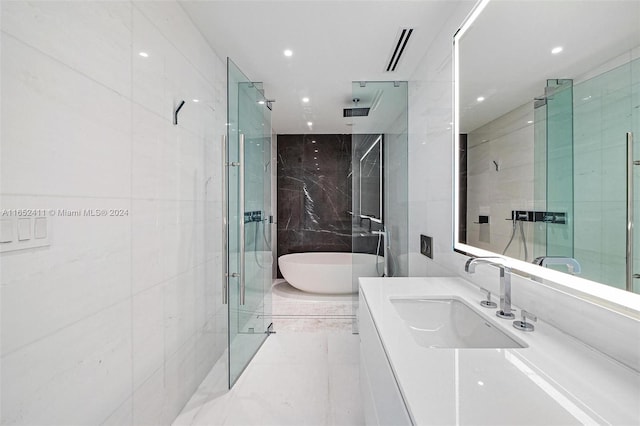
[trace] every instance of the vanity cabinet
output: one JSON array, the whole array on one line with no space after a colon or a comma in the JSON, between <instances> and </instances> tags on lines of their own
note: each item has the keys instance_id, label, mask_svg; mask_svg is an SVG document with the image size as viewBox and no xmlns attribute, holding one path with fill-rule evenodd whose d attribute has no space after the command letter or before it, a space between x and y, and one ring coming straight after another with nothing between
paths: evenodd
<instances>
[{"instance_id":1,"label":"vanity cabinet","mask_svg":"<svg viewBox=\"0 0 640 426\"><path fill-rule=\"evenodd\" d=\"M362 292L360 292L359 301L360 358L360 384L366 425L396 426L413 425L381 341L379 337L367 304Z\"/></svg>"}]
</instances>

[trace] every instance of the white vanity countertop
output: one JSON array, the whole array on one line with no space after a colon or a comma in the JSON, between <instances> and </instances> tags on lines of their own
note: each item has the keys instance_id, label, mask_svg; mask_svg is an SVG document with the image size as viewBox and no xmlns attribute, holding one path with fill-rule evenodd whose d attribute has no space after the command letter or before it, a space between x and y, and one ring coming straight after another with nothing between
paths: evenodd
<instances>
[{"instance_id":1,"label":"white vanity countertop","mask_svg":"<svg viewBox=\"0 0 640 426\"><path fill-rule=\"evenodd\" d=\"M368 306L400 389L414 424L461 425L562 425L587 424L640 425L640 373L617 362L542 321L535 322L535 331L527 333L514 329L511 321L495 317L495 309L486 309L479 306L482 296L477 287L460 278L360 278L360 287ZM415 342L406 325L390 302L391 297L427 297L431 296L455 296L462 299L503 331L525 343L529 347L513 349L450 349L421 347ZM519 320L520 309L516 306L516 315Z\"/></svg>"}]
</instances>

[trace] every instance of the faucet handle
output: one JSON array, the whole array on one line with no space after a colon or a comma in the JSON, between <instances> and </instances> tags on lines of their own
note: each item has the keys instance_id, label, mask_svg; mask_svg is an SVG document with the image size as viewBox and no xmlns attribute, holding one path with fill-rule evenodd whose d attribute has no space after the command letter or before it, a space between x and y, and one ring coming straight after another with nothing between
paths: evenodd
<instances>
[{"instance_id":1,"label":"faucet handle","mask_svg":"<svg viewBox=\"0 0 640 426\"><path fill-rule=\"evenodd\" d=\"M521 310L521 314L522 320L517 320L513 322L513 327L517 329L522 331L529 332L534 331L535 327L531 324L526 321L529 319L532 321L537 322L537 317L525 310Z\"/></svg>"},{"instance_id":2,"label":"faucet handle","mask_svg":"<svg viewBox=\"0 0 640 426\"><path fill-rule=\"evenodd\" d=\"M486 294L486 299L481 301L480 305L486 308L496 308L497 306L496 302L491 301L491 293L490 291L486 289L481 287L480 290Z\"/></svg>"}]
</instances>

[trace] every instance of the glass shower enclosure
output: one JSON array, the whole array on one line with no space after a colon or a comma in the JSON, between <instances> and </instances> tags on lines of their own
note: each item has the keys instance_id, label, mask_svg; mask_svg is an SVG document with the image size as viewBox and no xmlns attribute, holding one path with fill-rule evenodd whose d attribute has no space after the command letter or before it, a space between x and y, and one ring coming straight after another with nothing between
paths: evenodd
<instances>
[{"instance_id":1,"label":"glass shower enclosure","mask_svg":"<svg viewBox=\"0 0 640 426\"><path fill-rule=\"evenodd\" d=\"M263 92L261 83L251 82L229 58L227 65L228 99L227 144L226 148L227 192L227 273L226 290L229 320L228 340L229 360L229 387L232 387L269 334L271 325L271 301L272 265L270 224L272 215L271 208L271 107Z\"/></svg>"},{"instance_id":2,"label":"glass shower enclosure","mask_svg":"<svg viewBox=\"0 0 640 426\"><path fill-rule=\"evenodd\" d=\"M359 276L408 276L408 87L408 83L399 81L358 81L352 83L352 115L347 122L352 128L352 250L354 254L352 268L353 314L357 316ZM354 333L358 327L354 322Z\"/></svg>"}]
</instances>

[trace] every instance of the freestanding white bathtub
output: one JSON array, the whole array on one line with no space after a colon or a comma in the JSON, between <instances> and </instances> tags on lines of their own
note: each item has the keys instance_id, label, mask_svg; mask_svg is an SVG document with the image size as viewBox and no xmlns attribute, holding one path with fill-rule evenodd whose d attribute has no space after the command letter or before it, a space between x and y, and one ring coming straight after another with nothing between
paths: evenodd
<instances>
[{"instance_id":1,"label":"freestanding white bathtub","mask_svg":"<svg viewBox=\"0 0 640 426\"><path fill-rule=\"evenodd\" d=\"M305 292L329 294L348 294L357 292L357 281L354 281L354 277L375 277L380 275L376 271L376 256L371 254L330 252L308 252L283 255L278 258L280 270L285 280L294 287ZM378 269L381 273L383 269L383 257L378 256Z\"/></svg>"}]
</instances>

